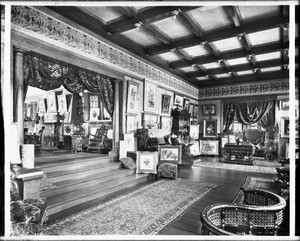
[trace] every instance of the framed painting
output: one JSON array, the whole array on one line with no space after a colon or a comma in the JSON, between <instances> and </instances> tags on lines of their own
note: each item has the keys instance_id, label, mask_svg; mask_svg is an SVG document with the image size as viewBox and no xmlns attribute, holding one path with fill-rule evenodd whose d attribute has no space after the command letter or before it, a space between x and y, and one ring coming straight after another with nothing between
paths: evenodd
<instances>
[{"instance_id":1,"label":"framed painting","mask_svg":"<svg viewBox=\"0 0 300 241\"><path fill-rule=\"evenodd\" d=\"M143 116L143 125L144 127L149 129L153 129L157 128L158 120L158 115L154 114L144 113Z\"/></svg>"},{"instance_id":2,"label":"framed painting","mask_svg":"<svg viewBox=\"0 0 300 241\"><path fill-rule=\"evenodd\" d=\"M160 125L161 129L165 130L169 130L167 131L171 132L172 126L172 117L168 116L161 116L160 119Z\"/></svg>"},{"instance_id":3,"label":"framed painting","mask_svg":"<svg viewBox=\"0 0 300 241\"><path fill-rule=\"evenodd\" d=\"M59 95L57 96L58 106L58 111L59 113L63 113L67 112L67 107L66 96L64 95Z\"/></svg>"},{"instance_id":4,"label":"framed painting","mask_svg":"<svg viewBox=\"0 0 300 241\"><path fill-rule=\"evenodd\" d=\"M162 97L162 106L161 113L164 114L170 114L171 110L171 95L165 94L163 94Z\"/></svg>"},{"instance_id":5,"label":"framed painting","mask_svg":"<svg viewBox=\"0 0 300 241\"><path fill-rule=\"evenodd\" d=\"M169 162L179 164L181 164L182 149L181 151L182 146L180 145L159 145L158 154L159 152L159 162Z\"/></svg>"},{"instance_id":6,"label":"framed painting","mask_svg":"<svg viewBox=\"0 0 300 241\"><path fill-rule=\"evenodd\" d=\"M126 118L126 133L132 133L134 132L136 128L135 127L135 118L136 118L135 116L127 115Z\"/></svg>"},{"instance_id":7,"label":"framed painting","mask_svg":"<svg viewBox=\"0 0 300 241\"><path fill-rule=\"evenodd\" d=\"M203 121L203 136L205 137L209 137L216 138L217 136L217 119L208 119Z\"/></svg>"},{"instance_id":8,"label":"framed painting","mask_svg":"<svg viewBox=\"0 0 300 241\"><path fill-rule=\"evenodd\" d=\"M137 152L137 158L136 156L137 166L136 173L152 173L157 174L158 155L158 152L138 151Z\"/></svg>"},{"instance_id":9,"label":"framed painting","mask_svg":"<svg viewBox=\"0 0 300 241\"><path fill-rule=\"evenodd\" d=\"M196 141L194 144L189 147L190 149L190 154L194 156L199 156L201 154L200 151L200 146L199 141Z\"/></svg>"},{"instance_id":10,"label":"framed painting","mask_svg":"<svg viewBox=\"0 0 300 241\"><path fill-rule=\"evenodd\" d=\"M236 143L236 138L234 134L230 134L229 136L228 134L228 143ZM224 145L225 145L225 144L224 143Z\"/></svg>"},{"instance_id":11,"label":"framed painting","mask_svg":"<svg viewBox=\"0 0 300 241\"><path fill-rule=\"evenodd\" d=\"M73 134L73 125L69 123L64 123L63 126L63 135L70 136Z\"/></svg>"},{"instance_id":12,"label":"framed painting","mask_svg":"<svg viewBox=\"0 0 300 241\"><path fill-rule=\"evenodd\" d=\"M131 81L129 82L128 83L127 101L127 114L137 114L138 112L139 100L138 95L139 87L138 83L136 83Z\"/></svg>"},{"instance_id":13,"label":"framed painting","mask_svg":"<svg viewBox=\"0 0 300 241\"><path fill-rule=\"evenodd\" d=\"M194 105L193 111L193 115L194 119L197 119L198 117L198 105Z\"/></svg>"},{"instance_id":14,"label":"framed painting","mask_svg":"<svg viewBox=\"0 0 300 241\"><path fill-rule=\"evenodd\" d=\"M190 103L190 99L184 98L183 109L187 110L188 111L189 111Z\"/></svg>"},{"instance_id":15,"label":"framed painting","mask_svg":"<svg viewBox=\"0 0 300 241\"><path fill-rule=\"evenodd\" d=\"M158 107L157 109L158 91L158 86L155 84L151 82L147 81L145 81L144 102L144 111L155 112L156 114Z\"/></svg>"},{"instance_id":16,"label":"framed painting","mask_svg":"<svg viewBox=\"0 0 300 241\"><path fill-rule=\"evenodd\" d=\"M214 104L210 104L206 105L202 105L202 115L205 116L212 116L216 115L216 105Z\"/></svg>"},{"instance_id":17,"label":"framed painting","mask_svg":"<svg viewBox=\"0 0 300 241\"><path fill-rule=\"evenodd\" d=\"M200 131L199 125L190 125L190 136L192 140L198 140L199 138L199 129Z\"/></svg>"},{"instance_id":18,"label":"framed painting","mask_svg":"<svg viewBox=\"0 0 300 241\"><path fill-rule=\"evenodd\" d=\"M56 97L54 90L53 92L49 92L47 96L47 113L55 113L57 112L57 108Z\"/></svg>"},{"instance_id":19,"label":"framed painting","mask_svg":"<svg viewBox=\"0 0 300 241\"><path fill-rule=\"evenodd\" d=\"M217 140L200 140L200 154L203 155L215 155L215 156L219 155L219 141Z\"/></svg>"},{"instance_id":20,"label":"framed painting","mask_svg":"<svg viewBox=\"0 0 300 241\"><path fill-rule=\"evenodd\" d=\"M174 105L179 107L183 107L183 103L184 99L183 97L175 94L174 103Z\"/></svg>"},{"instance_id":21,"label":"framed painting","mask_svg":"<svg viewBox=\"0 0 300 241\"><path fill-rule=\"evenodd\" d=\"M281 120L281 137L289 137L290 130L289 127L289 118L287 117L282 117Z\"/></svg>"}]
</instances>

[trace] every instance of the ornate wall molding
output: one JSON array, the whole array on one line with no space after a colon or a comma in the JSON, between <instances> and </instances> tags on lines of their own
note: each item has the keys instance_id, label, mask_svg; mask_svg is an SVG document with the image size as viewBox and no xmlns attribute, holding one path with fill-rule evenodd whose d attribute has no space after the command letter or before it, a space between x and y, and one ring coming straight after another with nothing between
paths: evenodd
<instances>
[{"instance_id":1,"label":"ornate wall molding","mask_svg":"<svg viewBox=\"0 0 300 241\"><path fill-rule=\"evenodd\" d=\"M41 12L29 7L21 6L12 6L12 12L11 16L12 26L17 32L21 26L22 29L35 34L34 37L37 38L43 37L49 39L51 43L56 42L61 46L62 44L68 47L74 48L74 52L81 52L90 55L94 60L95 56L97 59L107 61L110 65L114 65L122 68L128 72L129 71L153 82L157 83L159 86L172 89L193 98L197 99L199 94L197 88L179 79L174 77L169 74L134 57L129 54L125 53L118 49L109 45L86 33L80 31L71 26L57 20Z\"/></svg>"},{"instance_id":2,"label":"ornate wall molding","mask_svg":"<svg viewBox=\"0 0 300 241\"><path fill-rule=\"evenodd\" d=\"M255 83L243 84L231 86L226 86L210 88L200 89L199 92L199 99L201 100L205 99L220 98L232 97L243 96L247 96L274 94L284 94L289 93L289 81L288 79L286 80L274 81L270 81Z\"/></svg>"}]
</instances>

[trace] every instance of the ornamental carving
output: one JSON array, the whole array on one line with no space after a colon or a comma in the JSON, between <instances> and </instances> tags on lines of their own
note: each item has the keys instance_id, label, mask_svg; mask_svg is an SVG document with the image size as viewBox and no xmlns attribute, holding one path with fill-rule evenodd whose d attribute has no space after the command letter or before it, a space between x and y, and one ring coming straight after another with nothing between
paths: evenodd
<instances>
[{"instance_id":1,"label":"ornamental carving","mask_svg":"<svg viewBox=\"0 0 300 241\"><path fill-rule=\"evenodd\" d=\"M237 96L247 96L251 95L270 94L277 94L288 93L289 89L289 80L283 80L279 81L270 81L261 83L251 84L243 84L236 86L220 87L201 89L199 91L199 99L204 100L202 99L209 98L232 97Z\"/></svg>"},{"instance_id":2,"label":"ornamental carving","mask_svg":"<svg viewBox=\"0 0 300 241\"><path fill-rule=\"evenodd\" d=\"M75 52L80 51L86 54L92 55L98 58L133 72L151 80L162 87L171 88L188 96L195 98L197 98L199 93L197 88L184 82L184 81L175 78L166 73L160 73L162 71L138 59L111 46L91 36L84 34L80 31L62 22L60 22L45 14L32 8L23 6L11 6L11 16L12 26L17 25L25 29L39 34L50 39L55 40L60 44L62 44L73 47ZM39 35L35 35L36 39L40 37ZM163 77L163 75L169 76L168 78ZM163 79L167 79L170 81L163 81Z\"/></svg>"}]
</instances>

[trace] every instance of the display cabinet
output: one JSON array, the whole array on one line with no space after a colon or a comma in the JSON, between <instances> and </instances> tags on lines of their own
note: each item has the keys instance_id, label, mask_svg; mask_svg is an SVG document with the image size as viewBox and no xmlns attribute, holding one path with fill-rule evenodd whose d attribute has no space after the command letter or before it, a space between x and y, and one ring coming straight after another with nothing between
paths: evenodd
<instances>
[{"instance_id":1,"label":"display cabinet","mask_svg":"<svg viewBox=\"0 0 300 241\"><path fill-rule=\"evenodd\" d=\"M252 157L254 153L254 149L253 145L245 144L234 144L229 143L225 144L226 157L224 162L236 164L254 165L253 164L253 162Z\"/></svg>"},{"instance_id":2,"label":"display cabinet","mask_svg":"<svg viewBox=\"0 0 300 241\"><path fill-rule=\"evenodd\" d=\"M171 114L173 120L172 123L172 133L176 135L185 137L189 135L190 119L190 112L189 114L188 110L181 110L177 108L173 110Z\"/></svg>"}]
</instances>

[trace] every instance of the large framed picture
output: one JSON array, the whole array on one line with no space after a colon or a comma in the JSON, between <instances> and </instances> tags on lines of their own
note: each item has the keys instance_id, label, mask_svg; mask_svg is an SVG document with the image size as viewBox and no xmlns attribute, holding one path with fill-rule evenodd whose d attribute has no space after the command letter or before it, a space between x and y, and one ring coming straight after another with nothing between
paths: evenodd
<instances>
[{"instance_id":1,"label":"large framed picture","mask_svg":"<svg viewBox=\"0 0 300 241\"><path fill-rule=\"evenodd\" d=\"M172 96L167 94L163 94L162 97L162 106L161 113L164 114L170 114L171 110L171 98Z\"/></svg>"},{"instance_id":2,"label":"large framed picture","mask_svg":"<svg viewBox=\"0 0 300 241\"><path fill-rule=\"evenodd\" d=\"M199 125L190 125L190 135L191 139L196 140L200 139L199 138L199 131L200 133L199 129L200 131Z\"/></svg>"},{"instance_id":3,"label":"large framed picture","mask_svg":"<svg viewBox=\"0 0 300 241\"><path fill-rule=\"evenodd\" d=\"M50 92L49 92L47 96L47 113L56 113L57 111L57 109L56 96L54 91Z\"/></svg>"},{"instance_id":4,"label":"large framed picture","mask_svg":"<svg viewBox=\"0 0 300 241\"><path fill-rule=\"evenodd\" d=\"M139 151L135 152L137 153L137 166L136 173L152 173L157 174L158 155L158 152Z\"/></svg>"},{"instance_id":5,"label":"large framed picture","mask_svg":"<svg viewBox=\"0 0 300 241\"><path fill-rule=\"evenodd\" d=\"M200 140L200 154L203 155L219 155L219 141L217 140Z\"/></svg>"},{"instance_id":6,"label":"large framed picture","mask_svg":"<svg viewBox=\"0 0 300 241\"><path fill-rule=\"evenodd\" d=\"M289 126L290 122L289 124L289 118L287 117L282 117L281 120L281 137L289 137L290 130Z\"/></svg>"},{"instance_id":7,"label":"large framed picture","mask_svg":"<svg viewBox=\"0 0 300 241\"><path fill-rule=\"evenodd\" d=\"M216 105L214 104L210 104L206 105L202 105L202 115L205 116L215 116L216 114Z\"/></svg>"},{"instance_id":8,"label":"large framed picture","mask_svg":"<svg viewBox=\"0 0 300 241\"><path fill-rule=\"evenodd\" d=\"M182 149L181 151L182 146L180 145L159 145L159 150L158 148L159 156L159 162L169 162L179 164L181 164Z\"/></svg>"},{"instance_id":9,"label":"large framed picture","mask_svg":"<svg viewBox=\"0 0 300 241\"><path fill-rule=\"evenodd\" d=\"M158 91L158 86L155 84L151 82L147 81L145 81L144 104L144 111L155 112L156 114L158 107L157 109Z\"/></svg>"},{"instance_id":10,"label":"large framed picture","mask_svg":"<svg viewBox=\"0 0 300 241\"><path fill-rule=\"evenodd\" d=\"M172 126L172 117L168 116L161 116L160 122L161 128L161 129L165 130L169 130L167 131L171 132Z\"/></svg>"},{"instance_id":11,"label":"large framed picture","mask_svg":"<svg viewBox=\"0 0 300 241\"><path fill-rule=\"evenodd\" d=\"M127 101L127 114L137 114L138 112L139 100L138 95L139 87L138 83L137 83L130 81L128 83Z\"/></svg>"},{"instance_id":12,"label":"large framed picture","mask_svg":"<svg viewBox=\"0 0 300 241\"><path fill-rule=\"evenodd\" d=\"M135 122L136 116L128 115L126 117L126 133L130 133L134 132L135 128L136 130L135 126Z\"/></svg>"},{"instance_id":13,"label":"large framed picture","mask_svg":"<svg viewBox=\"0 0 300 241\"><path fill-rule=\"evenodd\" d=\"M216 138L217 136L217 119L208 119L203 121L203 137L207 137Z\"/></svg>"},{"instance_id":14,"label":"large framed picture","mask_svg":"<svg viewBox=\"0 0 300 241\"><path fill-rule=\"evenodd\" d=\"M174 105L179 107L183 107L183 102L184 98L183 97L176 94L175 93L174 104Z\"/></svg>"},{"instance_id":15,"label":"large framed picture","mask_svg":"<svg viewBox=\"0 0 300 241\"><path fill-rule=\"evenodd\" d=\"M144 113L143 116L143 125L144 127L149 129L153 129L157 128L158 120L158 115L154 114Z\"/></svg>"}]
</instances>

